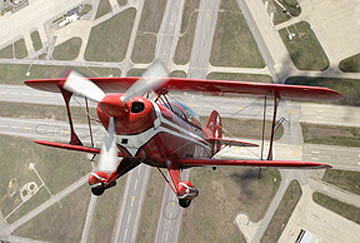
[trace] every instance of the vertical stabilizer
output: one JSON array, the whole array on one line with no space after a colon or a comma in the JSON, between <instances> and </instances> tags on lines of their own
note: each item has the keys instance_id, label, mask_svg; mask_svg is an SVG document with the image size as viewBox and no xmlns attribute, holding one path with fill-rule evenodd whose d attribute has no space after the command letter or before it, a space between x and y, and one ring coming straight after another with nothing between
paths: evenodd
<instances>
[{"instance_id":1,"label":"vertical stabilizer","mask_svg":"<svg viewBox=\"0 0 360 243\"><path fill-rule=\"evenodd\" d=\"M211 113L204 129L204 131L208 138L216 138L221 139L222 137L222 125L221 118L218 112L214 110ZM212 155L213 155L220 151L222 145L220 144L215 141L213 142Z\"/></svg>"}]
</instances>

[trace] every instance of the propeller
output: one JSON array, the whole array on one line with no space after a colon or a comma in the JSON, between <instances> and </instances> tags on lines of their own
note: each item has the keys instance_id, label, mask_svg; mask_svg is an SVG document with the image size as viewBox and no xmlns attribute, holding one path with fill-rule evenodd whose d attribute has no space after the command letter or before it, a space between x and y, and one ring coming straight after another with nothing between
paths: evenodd
<instances>
[{"instance_id":1,"label":"propeller","mask_svg":"<svg viewBox=\"0 0 360 243\"><path fill-rule=\"evenodd\" d=\"M108 132L104 141L101 149L99 161L97 167L97 171L111 172L116 169L117 163L117 150L116 143L115 122L115 118L110 116L108 128L107 132Z\"/></svg>"},{"instance_id":2,"label":"propeller","mask_svg":"<svg viewBox=\"0 0 360 243\"><path fill-rule=\"evenodd\" d=\"M163 85L167 80L167 73L159 61L155 61L137 82L132 85L121 98L122 103L124 104L129 100L136 96L140 96L157 89ZM102 102L106 105L106 95L103 90L87 78L76 71L71 71L63 85L63 88L77 95L82 96L97 102ZM111 172L115 170L117 165L117 149L116 142L115 121L115 117L110 117L108 127L107 134L103 142L100 154L100 158L97 167L97 171Z\"/></svg>"},{"instance_id":3,"label":"propeller","mask_svg":"<svg viewBox=\"0 0 360 243\"><path fill-rule=\"evenodd\" d=\"M71 71L63 85L63 88L77 95L82 96L95 101L100 102L106 95L99 87L89 80L86 77L75 71Z\"/></svg>"},{"instance_id":4,"label":"propeller","mask_svg":"<svg viewBox=\"0 0 360 243\"><path fill-rule=\"evenodd\" d=\"M168 74L163 67L159 61L155 61L147 70L137 82L131 86L121 98L121 99L124 103L130 99L136 96L141 96L148 92L153 91L160 87L168 80L167 75L168 77Z\"/></svg>"}]
</instances>

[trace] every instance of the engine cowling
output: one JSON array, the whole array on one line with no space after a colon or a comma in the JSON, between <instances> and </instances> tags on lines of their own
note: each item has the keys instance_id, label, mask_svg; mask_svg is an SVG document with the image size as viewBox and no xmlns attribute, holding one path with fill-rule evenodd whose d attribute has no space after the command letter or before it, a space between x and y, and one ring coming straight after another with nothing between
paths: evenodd
<instances>
[{"instance_id":1,"label":"engine cowling","mask_svg":"<svg viewBox=\"0 0 360 243\"><path fill-rule=\"evenodd\" d=\"M199 191L198 190L191 182L187 181L181 181L178 185L178 198L182 200L183 199L191 200L198 196L199 195Z\"/></svg>"},{"instance_id":2,"label":"engine cowling","mask_svg":"<svg viewBox=\"0 0 360 243\"><path fill-rule=\"evenodd\" d=\"M91 172L91 173L88 179L88 182L91 188L102 187L103 187L103 183L108 179L108 174L104 172L98 171L94 171L96 172Z\"/></svg>"}]
</instances>

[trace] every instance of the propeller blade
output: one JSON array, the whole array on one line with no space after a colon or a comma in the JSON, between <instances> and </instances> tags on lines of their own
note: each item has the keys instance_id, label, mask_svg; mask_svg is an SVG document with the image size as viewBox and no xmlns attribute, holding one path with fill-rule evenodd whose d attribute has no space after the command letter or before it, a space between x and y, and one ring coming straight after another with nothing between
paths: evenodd
<instances>
[{"instance_id":1,"label":"propeller blade","mask_svg":"<svg viewBox=\"0 0 360 243\"><path fill-rule=\"evenodd\" d=\"M111 172L116 169L117 163L117 154L116 139L115 126L114 117L110 117L109 122L108 133L104 141L101 149L100 156L97 168L98 171Z\"/></svg>"},{"instance_id":2,"label":"propeller blade","mask_svg":"<svg viewBox=\"0 0 360 243\"><path fill-rule=\"evenodd\" d=\"M100 102L106 95L99 87L78 72L72 71L68 76L65 82L64 83L63 88L77 95L82 96L95 101Z\"/></svg>"},{"instance_id":3,"label":"propeller blade","mask_svg":"<svg viewBox=\"0 0 360 243\"><path fill-rule=\"evenodd\" d=\"M142 76L143 77L136 82L136 83L131 86L121 98L121 99L124 103L130 99L136 96L141 96L148 92L152 91L162 86L168 79L168 74L163 67L159 61L155 61Z\"/></svg>"}]
</instances>

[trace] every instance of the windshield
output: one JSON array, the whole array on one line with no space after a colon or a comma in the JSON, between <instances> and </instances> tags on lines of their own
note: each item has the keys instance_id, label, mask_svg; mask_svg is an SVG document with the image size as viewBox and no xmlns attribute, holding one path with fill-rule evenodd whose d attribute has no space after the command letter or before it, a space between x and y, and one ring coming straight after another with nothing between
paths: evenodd
<instances>
[{"instance_id":1,"label":"windshield","mask_svg":"<svg viewBox=\"0 0 360 243\"><path fill-rule=\"evenodd\" d=\"M185 112L185 115L186 119L194 124L199 126L200 124L200 119L198 115L188 106L178 101L175 101L171 104L174 109L174 111L182 117L184 117L183 116ZM182 111L181 110L181 114L178 113L179 108L177 107L180 107ZM176 105L173 105L174 104Z\"/></svg>"}]
</instances>

